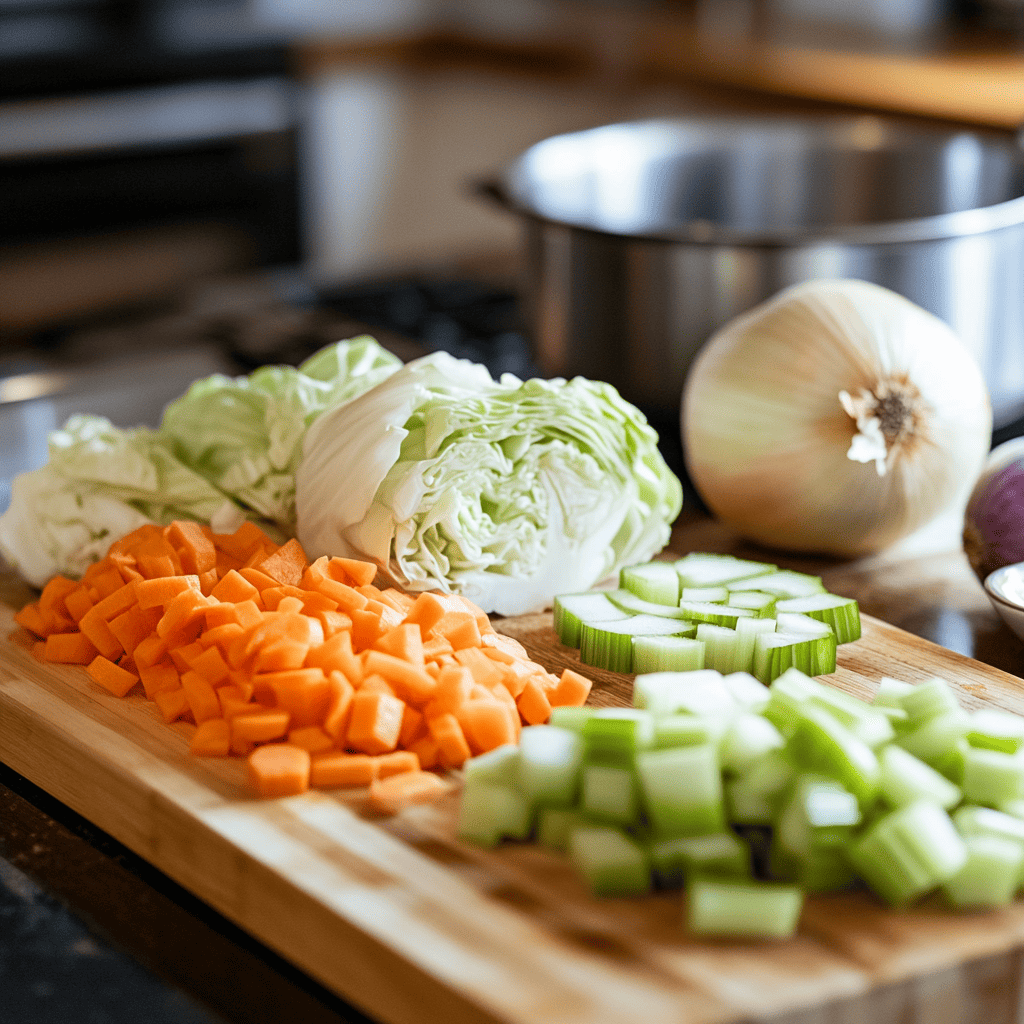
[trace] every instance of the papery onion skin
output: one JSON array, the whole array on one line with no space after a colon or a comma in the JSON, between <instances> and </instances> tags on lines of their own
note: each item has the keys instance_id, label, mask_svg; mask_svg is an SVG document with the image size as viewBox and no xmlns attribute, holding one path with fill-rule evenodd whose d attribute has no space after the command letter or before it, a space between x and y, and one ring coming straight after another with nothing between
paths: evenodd
<instances>
[{"instance_id":1,"label":"papery onion skin","mask_svg":"<svg viewBox=\"0 0 1024 1024\"><path fill-rule=\"evenodd\" d=\"M963 535L964 550L971 566L980 581L1000 567L1024 561L1024 438L1014 438L1000 445L992 451L973 489L966 508Z\"/></svg>"},{"instance_id":2,"label":"papery onion skin","mask_svg":"<svg viewBox=\"0 0 1024 1024\"><path fill-rule=\"evenodd\" d=\"M986 457L991 438L991 408L986 386L974 357L945 323L896 293L865 281L818 280L791 287L721 328L701 349L688 374L680 415L688 475L711 512L741 535L764 546L797 552L850 557L879 552L959 503L961 509ZM917 396L918 428L893 452L883 476L872 462L857 462L847 456L859 427L838 399L841 390L855 396L884 384L895 382Z\"/></svg>"}]
</instances>

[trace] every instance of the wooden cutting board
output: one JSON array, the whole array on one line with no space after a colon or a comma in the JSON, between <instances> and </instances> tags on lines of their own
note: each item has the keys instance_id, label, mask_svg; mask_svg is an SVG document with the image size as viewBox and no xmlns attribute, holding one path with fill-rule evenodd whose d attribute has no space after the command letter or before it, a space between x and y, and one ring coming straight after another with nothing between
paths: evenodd
<instances>
[{"instance_id":1,"label":"wooden cutting board","mask_svg":"<svg viewBox=\"0 0 1024 1024\"><path fill-rule=\"evenodd\" d=\"M994 913L955 914L934 903L895 913L861 891L809 899L795 938L766 942L696 940L684 931L682 897L674 892L633 899L594 899L557 854L515 843L490 851L461 844L454 837L459 777L452 775L452 792L437 805L411 808L392 819L372 818L361 810L361 792L319 792L271 802L252 798L239 761L192 758L187 752L188 725L166 726L140 694L118 699L95 687L82 669L41 664L32 657L12 619L14 608L0 599L0 759L73 808L343 997L387 1024L626 1024L698 1024L769 1019L804 1024L1016 1021L1021 1016L1024 902ZM884 674L914 682L938 673L955 684L966 707L990 704L1024 714L1024 681L866 617L864 638L840 649L839 670L827 680L851 692L868 696ZM521 640L535 658L555 670L576 663L576 654L557 643L548 614L500 620L497 627ZM630 679L592 671L595 704L627 704Z\"/></svg>"}]
</instances>

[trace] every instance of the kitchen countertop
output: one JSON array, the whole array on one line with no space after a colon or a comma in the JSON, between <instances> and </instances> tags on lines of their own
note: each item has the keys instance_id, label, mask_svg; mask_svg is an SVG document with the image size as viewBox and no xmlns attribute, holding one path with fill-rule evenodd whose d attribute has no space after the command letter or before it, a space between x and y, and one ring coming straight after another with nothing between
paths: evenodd
<instances>
[{"instance_id":1,"label":"kitchen countertop","mask_svg":"<svg viewBox=\"0 0 1024 1024\"><path fill-rule=\"evenodd\" d=\"M86 1021L132 1024L143 1019L171 1024L297 1020L354 1024L366 1018L99 830L5 766L0 766L0 984L4 989L0 1021L22 1024ZM1024 646L998 619L959 549L915 557L844 562L770 555L780 564L821 573L829 589L857 598L864 612L1015 675L1024 673ZM765 550L749 547L691 503L675 527L672 551L711 550L768 558ZM4 599L17 602L33 595L9 577Z\"/></svg>"}]
</instances>

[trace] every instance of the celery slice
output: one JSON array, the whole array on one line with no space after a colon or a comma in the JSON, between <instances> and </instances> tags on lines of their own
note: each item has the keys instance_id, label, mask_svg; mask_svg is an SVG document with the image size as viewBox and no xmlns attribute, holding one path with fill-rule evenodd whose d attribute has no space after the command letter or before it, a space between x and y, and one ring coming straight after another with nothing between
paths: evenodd
<instances>
[{"instance_id":1,"label":"celery slice","mask_svg":"<svg viewBox=\"0 0 1024 1024\"><path fill-rule=\"evenodd\" d=\"M803 893L798 887L779 883L748 880L697 878L690 882L687 893L687 926L693 933L704 935L759 937L786 937L795 933L804 900Z\"/></svg>"},{"instance_id":2,"label":"celery slice","mask_svg":"<svg viewBox=\"0 0 1024 1024\"><path fill-rule=\"evenodd\" d=\"M704 644L704 657L705 667L716 670L724 674L729 674L735 671L746 671L751 667L751 661L743 662L737 629L704 622L697 624L696 639Z\"/></svg>"},{"instance_id":3,"label":"celery slice","mask_svg":"<svg viewBox=\"0 0 1024 1024\"><path fill-rule=\"evenodd\" d=\"M619 583L621 588L635 595L646 602L652 602L661 605L674 606L678 604L680 591L680 580L672 562L653 561L648 563L623 568L620 572Z\"/></svg>"},{"instance_id":4,"label":"celery slice","mask_svg":"<svg viewBox=\"0 0 1024 1024\"><path fill-rule=\"evenodd\" d=\"M725 604L731 607L744 608L753 611L756 618L774 618L778 599L774 595L759 591L729 591Z\"/></svg>"},{"instance_id":5,"label":"celery slice","mask_svg":"<svg viewBox=\"0 0 1024 1024\"><path fill-rule=\"evenodd\" d=\"M595 622L620 620L628 617L628 613L616 604L603 592L593 591L589 592L556 596L553 605L553 626L561 642L567 646L579 649L581 640L582 626L584 621Z\"/></svg>"},{"instance_id":6,"label":"celery slice","mask_svg":"<svg viewBox=\"0 0 1024 1024\"><path fill-rule=\"evenodd\" d=\"M1024 821L1003 811L975 805L965 804L958 808L952 815L953 823L964 838L972 835L992 835L1015 842L1024 850Z\"/></svg>"},{"instance_id":7,"label":"celery slice","mask_svg":"<svg viewBox=\"0 0 1024 1024\"><path fill-rule=\"evenodd\" d=\"M836 642L834 634L808 637L804 634L775 632L758 634L755 639L752 674L765 683L769 683L790 668L797 668L809 677L832 673L836 668Z\"/></svg>"},{"instance_id":8,"label":"celery slice","mask_svg":"<svg viewBox=\"0 0 1024 1024\"><path fill-rule=\"evenodd\" d=\"M631 673L633 669L633 637L643 635L684 635L693 629L688 624L675 619L649 615L638 615L627 619L594 623L587 621L582 622L580 642L580 661L585 664L621 673Z\"/></svg>"},{"instance_id":9,"label":"celery slice","mask_svg":"<svg viewBox=\"0 0 1024 1024\"><path fill-rule=\"evenodd\" d=\"M667 671L691 671L705 668L705 644L697 638L674 635L667 636L636 636L633 640L633 671L640 674Z\"/></svg>"},{"instance_id":10,"label":"celery slice","mask_svg":"<svg viewBox=\"0 0 1024 1024\"><path fill-rule=\"evenodd\" d=\"M464 786L458 815L457 834L460 839L485 847L493 847L503 838L524 839L529 835L532 824L532 809L529 801L523 794L506 786L469 777Z\"/></svg>"},{"instance_id":11,"label":"celery slice","mask_svg":"<svg viewBox=\"0 0 1024 1024\"><path fill-rule=\"evenodd\" d=\"M579 807L584 814L600 821L626 826L636 824L640 808L638 786L633 768L589 763L582 767L581 793Z\"/></svg>"},{"instance_id":12,"label":"celery slice","mask_svg":"<svg viewBox=\"0 0 1024 1024\"><path fill-rule=\"evenodd\" d=\"M930 800L947 810L957 805L962 797L961 790L933 768L898 745L892 744L881 751L879 758L880 770L878 790L880 796L890 807L901 807L922 799Z\"/></svg>"},{"instance_id":13,"label":"celery slice","mask_svg":"<svg viewBox=\"0 0 1024 1024\"><path fill-rule=\"evenodd\" d=\"M655 877L661 887L678 887L692 874L743 877L749 877L752 872L751 848L733 832L725 831L692 837L678 837L656 840L649 845L648 852Z\"/></svg>"},{"instance_id":14,"label":"celery slice","mask_svg":"<svg viewBox=\"0 0 1024 1024\"><path fill-rule=\"evenodd\" d=\"M742 559L730 555L699 553L691 553L677 560L674 565L683 586L697 587L732 583L754 576L773 572L777 567L771 564Z\"/></svg>"},{"instance_id":15,"label":"celery slice","mask_svg":"<svg viewBox=\"0 0 1024 1024\"><path fill-rule=\"evenodd\" d=\"M970 719L966 712L957 707L918 722L909 719L900 730L897 739L898 744L919 758L937 768L956 781L956 776L939 766L943 761L952 757L955 763L962 767L961 749L959 745L967 746L965 737L970 727Z\"/></svg>"},{"instance_id":16,"label":"celery slice","mask_svg":"<svg viewBox=\"0 0 1024 1024\"><path fill-rule=\"evenodd\" d=\"M777 613L801 613L829 625L836 634L837 643L841 644L857 640L861 635L861 626L858 603L854 600L827 593L822 593L799 598L793 598L778 600Z\"/></svg>"},{"instance_id":17,"label":"celery slice","mask_svg":"<svg viewBox=\"0 0 1024 1024\"><path fill-rule=\"evenodd\" d=\"M928 720L937 716L961 711L955 693L946 681L939 677L933 677L913 687L900 698L900 706L907 712L908 722L912 725Z\"/></svg>"},{"instance_id":18,"label":"celery slice","mask_svg":"<svg viewBox=\"0 0 1024 1024\"><path fill-rule=\"evenodd\" d=\"M964 799L981 804L995 805L1024 796L1024 761L1016 755L986 748L968 747L963 754L963 774L961 783Z\"/></svg>"},{"instance_id":19,"label":"celery slice","mask_svg":"<svg viewBox=\"0 0 1024 1024\"><path fill-rule=\"evenodd\" d=\"M784 599L801 597L826 592L820 577L788 570L779 570L767 574L746 578L741 581L730 584L730 591L740 591L755 590L765 592Z\"/></svg>"},{"instance_id":20,"label":"celery slice","mask_svg":"<svg viewBox=\"0 0 1024 1024\"><path fill-rule=\"evenodd\" d=\"M631 764L637 752L654 744L655 726L654 717L645 709L617 708L596 708L583 725L582 734L584 741L584 757L588 762L621 763Z\"/></svg>"},{"instance_id":21,"label":"celery slice","mask_svg":"<svg viewBox=\"0 0 1024 1024\"><path fill-rule=\"evenodd\" d=\"M1024 717L993 708L983 708L973 712L970 716L970 722L966 737L969 744L976 747L983 747L1008 753L1016 753L1024 744Z\"/></svg>"},{"instance_id":22,"label":"celery slice","mask_svg":"<svg viewBox=\"0 0 1024 1024\"><path fill-rule=\"evenodd\" d=\"M741 618L755 618L754 611L747 609L708 602L694 601L681 601L678 607L678 611L688 621L699 623L703 622L721 626L735 628L737 620Z\"/></svg>"},{"instance_id":23,"label":"celery slice","mask_svg":"<svg viewBox=\"0 0 1024 1024\"><path fill-rule=\"evenodd\" d=\"M518 782L520 790L533 805L571 806L576 800L583 757L584 740L578 733L549 724L535 726L521 731L519 747Z\"/></svg>"},{"instance_id":24,"label":"celery slice","mask_svg":"<svg viewBox=\"0 0 1024 1024\"><path fill-rule=\"evenodd\" d=\"M463 770L465 782L477 781L493 783L513 787L518 783L520 747L514 744L505 744L491 750L471 758L464 763Z\"/></svg>"},{"instance_id":25,"label":"celery slice","mask_svg":"<svg viewBox=\"0 0 1024 1024\"><path fill-rule=\"evenodd\" d=\"M728 721L738 710L735 700L723 681L721 673L710 669L688 672L659 672L638 675L634 681L633 704L655 715L673 714L685 712L718 720L724 730Z\"/></svg>"},{"instance_id":26,"label":"celery slice","mask_svg":"<svg viewBox=\"0 0 1024 1024\"><path fill-rule=\"evenodd\" d=\"M596 709L589 706L578 707L574 706L555 706L552 710L548 720L548 724L571 730L578 733L582 733L586 723L595 713Z\"/></svg>"},{"instance_id":27,"label":"celery slice","mask_svg":"<svg viewBox=\"0 0 1024 1024\"><path fill-rule=\"evenodd\" d=\"M867 803L876 793L880 771L878 759L873 750L833 716L824 710L809 703L802 708L793 731L787 742L787 750L796 762L808 770L824 774L839 782L863 803Z\"/></svg>"},{"instance_id":28,"label":"celery slice","mask_svg":"<svg viewBox=\"0 0 1024 1024\"><path fill-rule=\"evenodd\" d=\"M880 681L874 697L872 703L878 706L898 708L905 719L910 717L902 706L902 699L914 689L913 684L887 677L883 677Z\"/></svg>"},{"instance_id":29,"label":"celery slice","mask_svg":"<svg viewBox=\"0 0 1024 1024\"><path fill-rule=\"evenodd\" d=\"M768 688L747 671L739 671L725 675L722 680L723 684L733 697L737 705L751 712L760 713L767 707L770 696Z\"/></svg>"},{"instance_id":30,"label":"celery slice","mask_svg":"<svg viewBox=\"0 0 1024 1024\"><path fill-rule=\"evenodd\" d=\"M878 748L892 741L895 737L895 730L889 719L880 710L852 695L832 687L821 687L819 691L809 698L811 703L824 708L872 748Z\"/></svg>"},{"instance_id":31,"label":"celery slice","mask_svg":"<svg viewBox=\"0 0 1024 1024\"><path fill-rule=\"evenodd\" d=\"M653 748L658 749L705 744L711 742L718 742L722 726L708 718L687 714L669 714L657 716L654 723L654 735Z\"/></svg>"},{"instance_id":32,"label":"celery slice","mask_svg":"<svg viewBox=\"0 0 1024 1024\"><path fill-rule=\"evenodd\" d=\"M664 618L673 618L688 624L689 620L687 614L677 605L669 606L646 600L624 589L607 592L609 600L624 613L635 615L652 615Z\"/></svg>"},{"instance_id":33,"label":"celery slice","mask_svg":"<svg viewBox=\"0 0 1024 1024\"><path fill-rule=\"evenodd\" d=\"M712 743L699 746L670 748L642 752L637 758L637 773L648 819L657 836L689 836L721 831L725 826L722 780L716 749Z\"/></svg>"},{"instance_id":34,"label":"celery slice","mask_svg":"<svg viewBox=\"0 0 1024 1024\"><path fill-rule=\"evenodd\" d=\"M545 806L538 808L535 840L541 845L560 852L567 851L570 837L573 831L586 823L586 819L577 808Z\"/></svg>"},{"instance_id":35,"label":"celery slice","mask_svg":"<svg viewBox=\"0 0 1024 1024\"><path fill-rule=\"evenodd\" d=\"M762 756L772 750L784 748L786 740L771 722L762 716L750 713L743 713L735 718L723 737L720 746L720 758L723 771L734 774L742 774L747 770Z\"/></svg>"},{"instance_id":36,"label":"celery slice","mask_svg":"<svg viewBox=\"0 0 1024 1024\"><path fill-rule=\"evenodd\" d=\"M651 887L651 873L645 852L642 847L620 830L609 826L585 825L572 830L568 843L568 856L575 869L588 883L595 894L601 896L631 896L648 892Z\"/></svg>"},{"instance_id":37,"label":"celery slice","mask_svg":"<svg viewBox=\"0 0 1024 1024\"><path fill-rule=\"evenodd\" d=\"M680 594L680 602L687 602L694 601L699 602L725 604L730 593L725 586L705 586L703 587L682 587Z\"/></svg>"},{"instance_id":38,"label":"celery slice","mask_svg":"<svg viewBox=\"0 0 1024 1024\"><path fill-rule=\"evenodd\" d=\"M795 725L804 704L813 696L823 691L823 685L799 669L791 667L773 679L768 686L769 700L764 712L765 716L785 734L789 733Z\"/></svg>"}]
</instances>

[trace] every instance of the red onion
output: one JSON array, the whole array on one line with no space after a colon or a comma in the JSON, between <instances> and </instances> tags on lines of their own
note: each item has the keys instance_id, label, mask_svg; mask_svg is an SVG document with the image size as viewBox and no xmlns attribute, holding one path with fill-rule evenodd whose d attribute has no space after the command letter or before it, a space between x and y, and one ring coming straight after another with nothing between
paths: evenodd
<instances>
[{"instance_id":1,"label":"red onion","mask_svg":"<svg viewBox=\"0 0 1024 1024\"><path fill-rule=\"evenodd\" d=\"M1005 565L1024 562L1024 438L1014 438L1000 445L991 452L967 503L963 536L964 550L975 573L982 582L991 572Z\"/></svg>"}]
</instances>

